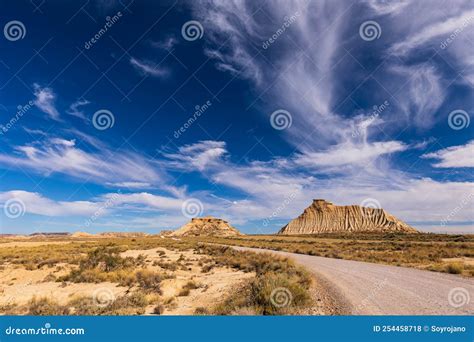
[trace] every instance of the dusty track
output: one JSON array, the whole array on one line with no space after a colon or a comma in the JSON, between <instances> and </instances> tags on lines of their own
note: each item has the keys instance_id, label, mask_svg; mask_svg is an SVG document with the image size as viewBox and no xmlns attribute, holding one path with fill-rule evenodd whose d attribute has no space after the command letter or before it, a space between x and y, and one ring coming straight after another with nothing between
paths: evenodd
<instances>
[{"instance_id":1,"label":"dusty track","mask_svg":"<svg viewBox=\"0 0 474 342\"><path fill-rule=\"evenodd\" d=\"M289 257L320 277L325 284L330 287L334 294L340 297L340 303L345 306L344 312L348 314L373 315L463 315L474 314L474 280L455 275L439 273L409 268L346 260L328 258L252 248L233 247L240 250L248 250L258 252L269 252Z\"/></svg>"}]
</instances>

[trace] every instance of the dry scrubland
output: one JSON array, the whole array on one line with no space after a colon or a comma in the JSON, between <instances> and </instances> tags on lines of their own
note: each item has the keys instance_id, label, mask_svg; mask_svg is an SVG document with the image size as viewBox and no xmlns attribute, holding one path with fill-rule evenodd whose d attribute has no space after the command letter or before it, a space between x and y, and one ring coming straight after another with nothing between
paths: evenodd
<instances>
[{"instance_id":1,"label":"dry scrubland","mask_svg":"<svg viewBox=\"0 0 474 342\"><path fill-rule=\"evenodd\" d=\"M260 248L326 257L386 264L400 266L411 267L433 271L457 274L470 277L474 277L474 235L452 235L420 233L414 234L379 233L358 233L356 237L350 234L329 234L290 236L262 235L227 238L217 238L209 237L204 240L213 243Z\"/></svg>"},{"instance_id":2,"label":"dry scrubland","mask_svg":"<svg viewBox=\"0 0 474 342\"><path fill-rule=\"evenodd\" d=\"M0 241L0 313L18 315L102 315L183 314L263 314L267 315L278 314L324 313L320 302L314 298L313 279L305 270L297 266L290 260L259 253L239 252L227 247L205 245L195 241L145 237L147 238L83 239L48 238L40 240L14 241L7 239ZM291 293L291 301L284 306L274 305L271 299L272 291L277 288L287 288Z\"/></svg>"},{"instance_id":3,"label":"dry scrubland","mask_svg":"<svg viewBox=\"0 0 474 342\"><path fill-rule=\"evenodd\" d=\"M0 314L61 315L124 315L163 314L167 315L290 314L338 314L331 303L332 299L317 280L290 260L265 253L243 252L215 244L254 247L328 257L396 265L449 273L470 277L474 276L474 235L403 234L357 234L357 239L350 235L284 236L269 235L220 238L215 237L183 238L179 239L154 236L131 238L80 238L58 237L18 239L6 238L0 240ZM292 296L289 302L285 296L272 299L273 290L286 288Z\"/></svg>"}]
</instances>

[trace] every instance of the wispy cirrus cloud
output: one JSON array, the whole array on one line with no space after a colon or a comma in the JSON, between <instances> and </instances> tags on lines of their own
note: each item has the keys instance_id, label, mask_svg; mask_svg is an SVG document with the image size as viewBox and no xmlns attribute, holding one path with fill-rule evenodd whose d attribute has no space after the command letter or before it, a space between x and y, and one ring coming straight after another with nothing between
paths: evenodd
<instances>
[{"instance_id":1,"label":"wispy cirrus cloud","mask_svg":"<svg viewBox=\"0 0 474 342\"><path fill-rule=\"evenodd\" d=\"M436 116L437 111L444 101L446 96L444 81L442 77L435 66L425 63L409 66L392 66L391 71L405 80L405 83L399 91L397 95L398 102L397 104L401 111L403 116L407 118L407 122L424 129L430 128L441 118Z\"/></svg>"},{"instance_id":2,"label":"wispy cirrus cloud","mask_svg":"<svg viewBox=\"0 0 474 342\"><path fill-rule=\"evenodd\" d=\"M47 87L41 87L40 85L35 83L34 86L34 92L35 98L34 103L40 110L49 115L50 118L57 121L60 121L60 115L55 105L56 95L52 89Z\"/></svg>"},{"instance_id":3,"label":"wispy cirrus cloud","mask_svg":"<svg viewBox=\"0 0 474 342\"><path fill-rule=\"evenodd\" d=\"M459 146L453 146L430 153L422 155L422 158L439 160L437 162L433 163L433 167L440 168L453 168L474 167L474 140L470 140L467 144Z\"/></svg>"},{"instance_id":4,"label":"wispy cirrus cloud","mask_svg":"<svg viewBox=\"0 0 474 342\"><path fill-rule=\"evenodd\" d=\"M139 72L144 75L155 77L163 77L169 74L169 71L163 67L159 66L158 64L148 61L144 60L140 60L136 58L132 57L129 61L132 66Z\"/></svg>"},{"instance_id":5,"label":"wispy cirrus cloud","mask_svg":"<svg viewBox=\"0 0 474 342\"><path fill-rule=\"evenodd\" d=\"M71 104L69 108L66 112L71 115L80 118L84 120L88 120L83 110L80 108L87 105L91 103L88 100L84 99L78 99L78 100Z\"/></svg>"},{"instance_id":6,"label":"wispy cirrus cloud","mask_svg":"<svg viewBox=\"0 0 474 342\"><path fill-rule=\"evenodd\" d=\"M372 10L374 10L376 14L381 15L391 14L392 15L397 14L407 6L409 5L412 0L394 0L390 1L380 0L364 0L369 6Z\"/></svg>"},{"instance_id":7,"label":"wispy cirrus cloud","mask_svg":"<svg viewBox=\"0 0 474 342\"><path fill-rule=\"evenodd\" d=\"M221 160L221 158L227 153L225 142L221 141L202 141L192 144L179 147L177 151L173 153L165 153L162 155L168 159L162 162L169 167L190 171L197 170L202 171L210 167Z\"/></svg>"},{"instance_id":8,"label":"wispy cirrus cloud","mask_svg":"<svg viewBox=\"0 0 474 342\"><path fill-rule=\"evenodd\" d=\"M438 47L444 38L457 33L465 29L469 29L469 26L474 25L474 10L467 10L446 19L442 18L436 21L429 23L415 32L403 41L395 43L389 50L390 53L400 55L405 55L415 49L423 47L424 44L433 43ZM464 33L467 35L470 33L466 32Z\"/></svg>"},{"instance_id":9,"label":"wispy cirrus cloud","mask_svg":"<svg viewBox=\"0 0 474 342\"><path fill-rule=\"evenodd\" d=\"M113 150L102 142L95 142L94 138L82 133L82 143L92 143L89 147L101 147L95 151L81 148L76 144L76 140L52 137L40 141L36 141L29 144L14 147L13 153L0 154L0 165L7 165L14 168L20 168L47 175L58 173L68 175L77 179L101 183L115 183L123 185L130 185L142 183L157 185L167 179L165 173L160 171L153 161L135 152L120 150ZM179 191L173 187L164 185L159 187L168 191Z\"/></svg>"},{"instance_id":10,"label":"wispy cirrus cloud","mask_svg":"<svg viewBox=\"0 0 474 342\"><path fill-rule=\"evenodd\" d=\"M173 49L178 43L178 40L173 36L169 36L165 38L166 39L155 41L151 41L150 44L151 46L156 48L161 49L168 51Z\"/></svg>"},{"instance_id":11,"label":"wispy cirrus cloud","mask_svg":"<svg viewBox=\"0 0 474 342\"><path fill-rule=\"evenodd\" d=\"M364 166L371 165L371 162L382 156L406 150L407 146L403 143L398 141L388 141L384 142L376 142L369 144L355 144L349 142L334 146L327 150L319 152L308 152L297 156L295 162L306 167L329 168L347 165L356 166L354 165Z\"/></svg>"}]
</instances>

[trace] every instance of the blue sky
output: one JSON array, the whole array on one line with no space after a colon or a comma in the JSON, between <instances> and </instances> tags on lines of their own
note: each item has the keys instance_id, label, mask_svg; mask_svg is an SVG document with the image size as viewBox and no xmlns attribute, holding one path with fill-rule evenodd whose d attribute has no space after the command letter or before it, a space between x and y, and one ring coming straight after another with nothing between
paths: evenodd
<instances>
[{"instance_id":1,"label":"blue sky","mask_svg":"<svg viewBox=\"0 0 474 342\"><path fill-rule=\"evenodd\" d=\"M43 1L2 2L0 70L0 224L1 233L29 233L43 231L154 231L177 228L196 215L211 215L225 218L246 233L274 233L311 203L313 198L323 198L341 205L356 204L382 208L424 231L474 232L474 177L473 98L474 76L474 4L470 1L452 1L448 7L441 1L194 1Z\"/></svg>"}]
</instances>

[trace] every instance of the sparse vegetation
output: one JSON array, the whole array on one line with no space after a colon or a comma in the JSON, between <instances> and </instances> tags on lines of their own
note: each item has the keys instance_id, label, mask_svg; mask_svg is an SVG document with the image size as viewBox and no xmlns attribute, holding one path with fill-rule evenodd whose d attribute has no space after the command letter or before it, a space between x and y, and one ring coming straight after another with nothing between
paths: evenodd
<instances>
[{"instance_id":1,"label":"sparse vegetation","mask_svg":"<svg viewBox=\"0 0 474 342\"><path fill-rule=\"evenodd\" d=\"M159 315L163 314L163 313L165 309L165 307L163 305L159 304L154 307L153 312L154 314Z\"/></svg>"},{"instance_id":2,"label":"sparse vegetation","mask_svg":"<svg viewBox=\"0 0 474 342\"><path fill-rule=\"evenodd\" d=\"M208 309L203 307L197 307L194 312L195 315L208 315L209 313Z\"/></svg>"},{"instance_id":3,"label":"sparse vegetation","mask_svg":"<svg viewBox=\"0 0 474 342\"><path fill-rule=\"evenodd\" d=\"M244 287L227 298L224 303L218 305L214 310L215 314L223 315L232 314L243 310L265 315L286 314L294 313L304 308L310 304L311 299L309 291L312 279L308 272L294 264L291 260L264 253L241 252L225 246L200 245L196 252L210 255L214 260L215 266L226 266L246 272L255 272L256 276ZM276 299L277 291L284 289L283 296L286 296L287 302L280 306Z\"/></svg>"},{"instance_id":4,"label":"sparse vegetation","mask_svg":"<svg viewBox=\"0 0 474 342\"><path fill-rule=\"evenodd\" d=\"M448 273L455 274L462 274L463 272L464 267L463 266L461 263L451 263L447 265L446 266L446 270Z\"/></svg>"},{"instance_id":5,"label":"sparse vegetation","mask_svg":"<svg viewBox=\"0 0 474 342\"><path fill-rule=\"evenodd\" d=\"M40 273L37 283L55 281L67 289L71 282L82 283L94 283L109 282L125 287L114 301L105 306L98 305L89 297L78 297L59 303L47 297L36 297L21 305L5 301L0 308L2 314L59 315L72 314L99 315L142 314L146 311L158 314L175 310L191 294L202 294L210 287L209 283L201 283L201 279L215 276L225 268L246 272L251 278L247 277L245 283L235 287L223 302L212 307L199 306L192 310L198 315L217 314L289 314L303 312L311 302L309 295L311 277L289 260L268 255L263 253L239 252L227 247L206 245L202 242L263 248L329 257L373 262L417 268L466 276L474 276L474 235L411 234L406 235L392 233L388 234L358 234L356 239L349 234L306 236L243 236L228 238L183 238L178 240L149 237L103 239L83 241L64 238L47 238L49 244L0 248L0 272L14 272L17 268ZM190 268L195 270L175 295L162 296L163 280L189 273ZM280 307L273 304L270 299L274 288L286 288L291 294L290 304ZM13 286L18 280L14 273L3 282L7 286ZM144 257L138 254L158 247L157 251ZM122 254L132 250L141 250L139 252ZM195 256L189 256L193 249Z\"/></svg>"},{"instance_id":6,"label":"sparse vegetation","mask_svg":"<svg viewBox=\"0 0 474 342\"><path fill-rule=\"evenodd\" d=\"M180 297L188 296L190 293L190 289L188 288L182 288L178 294L179 298Z\"/></svg>"},{"instance_id":7,"label":"sparse vegetation","mask_svg":"<svg viewBox=\"0 0 474 342\"><path fill-rule=\"evenodd\" d=\"M131 279L130 271L137 267L144 266L144 258L142 255L135 258L128 257L124 258L120 256L120 248L113 246L102 246L89 252L86 257L80 260L78 268L73 270L68 274L57 279L57 281L62 282L67 281L79 283L83 282L90 283L97 283L106 281L117 282L124 284L128 284L134 281L133 277Z\"/></svg>"},{"instance_id":8,"label":"sparse vegetation","mask_svg":"<svg viewBox=\"0 0 474 342\"><path fill-rule=\"evenodd\" d=\"M146 306L151 303L144 292L137 291L128 295L124 295L117 298L106 305L99 305L90 297L79 297L69 302L68 305L71 309L73 314L78 315L138 315L144 313Z\"/></svg>"},{"instance_id":9,"label":"sparse vegetation","mask_svg":"<svg viewBox=\"0 0 474 342\"><path fill-rule=\"evenodd\" d=\"M68 306L63 306L58 304L54 301L46 297L39 298L33 297L26 306L28 315L42 316L57 315L67 315L71 312Z\"/></svg>"}]
</instances>

